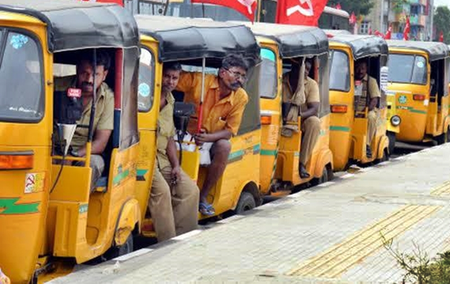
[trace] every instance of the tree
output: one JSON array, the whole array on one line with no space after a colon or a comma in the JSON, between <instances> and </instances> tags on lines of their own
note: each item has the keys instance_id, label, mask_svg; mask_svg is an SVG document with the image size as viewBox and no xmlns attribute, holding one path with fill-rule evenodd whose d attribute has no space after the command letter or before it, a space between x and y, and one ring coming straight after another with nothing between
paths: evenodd
<instances>
[{"instance_id":1,"label":"tree","mask_svg":"<svg viewBox=\"0 0 450 284\"><path fill-rule=\"evenodd\" d=\"M450 44L450 10L448 7L444 6L440 6L435 10L434 19L434 30L436 31L435 36L435 40L438 41L440 32L442 31L444 36L444 42L448 44Z\"/></svg>"},{"instance_id":2,"label":"tree","mask_svg":"<svg viewBox=\"0 0 450 284\"><path fill-rule=\"evenodd\" d=\"M342 8L342 9L346 11L350 14L353 12L357 15L368 15L373 7L374 5L373 0L329 0L328 2L328 6L335 6L339 2ZM377 0L375 1L379 1L381 0Z\"/></svg>"}]
</instances>

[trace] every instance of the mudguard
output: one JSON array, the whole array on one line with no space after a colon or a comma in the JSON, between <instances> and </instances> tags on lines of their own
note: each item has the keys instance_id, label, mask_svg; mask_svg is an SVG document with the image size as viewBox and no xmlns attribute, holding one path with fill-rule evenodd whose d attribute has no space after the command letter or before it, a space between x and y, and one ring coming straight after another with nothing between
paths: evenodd
<instances>
[{"instance_id":1,"label":"mudguard","mask_svg":"<svg viewBox=\"0 0 450 284\"><path fill-rule=\"evenodd\" d=\"M123 206L119 214L114 236L114 245L119 246L125 243L127 239L134 229L137 223L140 231L141 223L141 215L138 201L135 199L129 199Z\"/></svg>"}]
</instances>

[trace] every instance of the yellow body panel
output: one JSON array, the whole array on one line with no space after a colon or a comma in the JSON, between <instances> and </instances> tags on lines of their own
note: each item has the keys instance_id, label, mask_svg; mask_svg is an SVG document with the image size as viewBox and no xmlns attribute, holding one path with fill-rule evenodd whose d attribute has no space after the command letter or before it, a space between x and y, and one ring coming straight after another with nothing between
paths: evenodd
<instances>
[{"instance_id":1,"label":"yellow body panel","mask_svg":"<svg viewBox=\"0 0 450 284\"><path fill-rule=\"evenodd\" d=\"M25 283L29 281L34 270L40 249L44 241L45 224L48 202L48 192L52 175L50 149L52 126L52 121L45 118L52 115L52 86L44 85L45 102L46 101L44 119L34 124L0 123L0 152L9 152L32 151L34 158L34 164L31 170L0 171L0 184L2 184L2 192L0 198L0 237L3 244L0 248L0 267L11 279L13 283ZM20 30L25 30L33 34L42 47L44 71L44 82L52 78L52 55L47 52L47 37L45 24L35 18L14 13L0 12L0 26L16 28ZM26 182L30 175L34 175L35 179L39 181L39 185L35 187L35 192L25 193Z\"/></svg>"},{"instance_id":2,"label":"yellow body panel","mask_svg":"<svg viewBox=\"0 0 450 284\"><path fill-rule=\"evenodd\" d=\"M254 194L258 192L260 175L259 168L254 166L260 164L260 154L261 130L256 130L245 134L233 137L230 141L232 146L227 165L223 175L219 180L216 185L212 188L208 197L208 202L212 203L217 216L227 211L235 209L242 191L246 189ZM205 178L206 168L200 166L198 185L200 189Z\"/></svg>"},{"instance_id":3,"label":"yellow body panel","mask_svg":"<svg viewBox=\"0 0 450 284\"><path fill-rule=\"evenodd\" d=\"M162 76L162 64L157 60L158 56L158 42L150 36L141 35L141 42L147 49L151 51L154 57L155 65L155 72L153 90L154 90L153 94L154 98L152 108L147 112L138 112L138 126L140 134L140 145L138 161L138 180L136 188L136 197L139 202L140 210L141 208L142 219L144 219L146 214L150 195L156 156L157 145L157 141L156 137L157 133L157 121L159 113L160 103L160 99Z\"/></svg>"},{"instance_id":4,"label":"yellow body panel","mask_svg":"<svg viewBox=\"0 0 450 284\"><path fill-rule=\"evenodd\" d=\"M349 92L330 90L330 105L343 105L347 106L347 112L343 113L331 113L330 118L330 148L333 154L334 165L334 169L338 171L344 170L348 165L350 161L354 161L362 163L368 163L383 157L384 151L388 146L388 140L386 135L387 119L387 108L380 108L380 116L378 122L376 134L371 146L372 152L372 158L367 158L365 154L367 130L367 115L363 118L355 118L354 101L354 61L351 48L347 45L342 43L330 42L330 50L338 50L346 53L349 59L350 81L350 87Z\"/></svg>"},{"instance_id":5,"label":"yellow body panel","mask_svg":"<svg viewBox=\"0 0 450 284\"><path fill-rule=\"evenodd\" d=\"M264 195L269 194L275 180L282 182L286 182L292 185L298 185L306 183L312 179L321 177L326 166L329 165L331 170L333 165L333 161L331 152L329 148L329 115L320 118L321 122L321 131L319 139L314 148L312 156L306 167L311 176L309 179L301 179L299 175L299 155L301 147L301 131L294 133L292 137L285 137L281 136L282 120L281 106L282 96L282 59L279 53L278 46L273 40L260 36L257 39L261 47L270 49L275 52L278 78L277 91L276 97L272 99L261 98L261 117L271 116L270 124L266 125L262 125L261 152L260 174L261 186L261 193ZM301 129L301 123L299 119L298 124L298 129Z\"/></svg>"},{"instance_id":6,"label":"yellow body panel","mask_svg":"<svg viewBox=\"0 0 450 284\"><path fill-rule=\"evenodd\" d=\"M448 96L441 97L441 102L438 102L438 98L436 94L436 99L430 99L430 73L430 65L427 52L413 50L405 48L390 48L389 50L390 54L400 54L419 55L425 57L427 61L427 68L428 72L427 81L425 85L416 84L398 83L393 82L388 84L388 90L395 94L397 112L402 121L399 132L396 136L399 141L412 142L418 142L427 141L447 132L448 126ZM425 100L417 101L413 99L413 95L425 95Z\"/></svg>"},{"instance_id":7,"label":"yellow body panel","mask_svg":"<svg viewBox=\"0 0 450 284\"><path fill-rule=\"evenodd\" d=\"M395 93L393 93L389 92L388 94L387 92L387 108L388 106L387 115L387 130L388 132L399 133L400 131L400 126L398 125L396 126L391 123L391 119L394 115L398 115L397 105L396 100Z\"/></svg>"},{"instance_id":8,"label":"yellow body panel","mask_svg":"<svg viewBox=\"0 0 450 284\"><path fill-rule=\"evenodd\" d=\"M34 158L33 168L29 170L0 171L0 184L9 186L3 187L0 197L0 238L5 245L0 247L0 267L11 279L13 283L28 283L36 270L46 266L50 260L59 268L58 261L66 262L59 256L73 258L80 263L101 255L113 245L121 245L123 241L140 221L139 207L135 205L134 192L136 176L136 165L138 150L137 145L122 150L114 149L111 158L107 189L105 193L95 192L89 196L91 170L88 166L80 167L64 166L59 180L52 192L50 191L60 170L60 165L52 165L51 149L53 128L53 55L48 50L46 25L38 19L20 14L0 12L0 26L29 31L41 46L43 65L43 94L45 102L45 112L41 121L34 123L0 123L0 152L10 152L31 151ZM69 272L70 268L64 268L57 271L45 279L50 279L57 275ZM31 181L35 184L30 191L26 184ZM127 211L122 215L123 207Z\"/></svg>"}]
</instances>

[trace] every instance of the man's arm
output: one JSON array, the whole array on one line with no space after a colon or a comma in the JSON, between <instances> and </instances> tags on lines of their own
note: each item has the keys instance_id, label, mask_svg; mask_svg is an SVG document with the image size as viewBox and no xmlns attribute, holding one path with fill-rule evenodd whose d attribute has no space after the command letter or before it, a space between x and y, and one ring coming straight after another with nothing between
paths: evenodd
<instances>
[{"instance_id":1,"label":"man's arm","mask_svg":"<svg viewBox=\"0 0 450 284\"><path fill-rule=\"evenodd\" d=\"M312 116L318 116L318 115L320 104L319 102L310 102L312 103L307 103L307 107L308 109L304 112L301 113L301 118L304 120Z\"/></svg>"},{"instance_id":2,"label":"man's arm","mask_svg":"<svg viewBox=\"0 0 450 284\"><path fill-rule=\"evenodd\" d=\"M109 140L109 138L112 132L112 130L97 130L96 129L94 138L92 142L91 153L94 154L102 154L104 151ZM78 150L78 156L83 157L86 155L86 146L84 146Z\"/></svg>"},{"instance_id":3,"label":"man's arm","mask_svg":"<svg viewBox=\"0 0 450 284\"><path fill-rule=\"evenodd\" d=\"M370 77L369 78L369 93L370 97L369 106L368 104L369 111L373 110L378 104L378 101L381 96L379 88L377 82L374 78Z\"/></svg>"},{"instance_id":4,"label":"man's arm","mask_svg":"<svg viewBox=\"0 0 450 284\"><path fill-rule=\"evenodd\" d=\"M172 168L172 172L171 170L173 180L175 181L179 181L181 177L181 170L178 158L176 146L175 142L173 138L174 137L170 137L167 144L166 153Z\"/></svg>"}]
</instances>

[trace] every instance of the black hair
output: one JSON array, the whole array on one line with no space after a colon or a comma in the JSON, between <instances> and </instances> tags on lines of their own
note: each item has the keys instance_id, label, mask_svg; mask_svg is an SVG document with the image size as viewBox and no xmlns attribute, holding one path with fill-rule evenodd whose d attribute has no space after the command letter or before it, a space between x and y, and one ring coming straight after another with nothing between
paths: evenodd
<instances>
[{"instance_id":1,"label":"black hair","mask_svg":"<svg viewBox=\"0 0 450 284\"><path fill-rule=\"evenodd\" d=\"M103 66L105 70L109 70L111 66L111 59L107 51L101 50L97 50L96 55L96 65L99 66ZM87 53L83 53L81 57L80 62L83 61L88 61L93 67L94 65L93 56L93 52L89 52Z\"/></svg>"},{"instance_id":2,"label":"black hair","mask_svg":"<svg viewBox=\"0 0 450 284\"><path fill-rule=\"evenodd\" d=\"M182 71L182 67L180 63L178 62L166 62L168 63L164 63L163 68L163 73L168 70L177 71Z\"/></svg>"},{"instance_id":3,"label":"black hair","mask_svg":"<svg viewBox=\"0 0 450 284\"><path fill-rule=\"evenodd\" d=\"M245 70L246 72L248 69L248 65L246 61L242 55L234 54L228 54L222 61L222 68L229 69L233 67L239 67Z\"/></svg>"}]
</instances>

